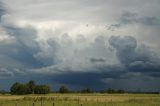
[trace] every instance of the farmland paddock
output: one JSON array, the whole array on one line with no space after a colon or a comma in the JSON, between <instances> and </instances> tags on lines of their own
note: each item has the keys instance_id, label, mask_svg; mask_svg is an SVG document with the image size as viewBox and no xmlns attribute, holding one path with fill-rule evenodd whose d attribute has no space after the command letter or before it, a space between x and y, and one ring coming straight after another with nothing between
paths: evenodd
<instances>
[{"instance_id":1,"label":"farmland paddock","mask_svg":"<svg viewBox=\"0 0 160 106\"><path fill-rule=\"evenodd\" d=\"M25 95L21 96L11 95L0 95L0 106L160 106L160 95L158 94L48 94L46 95Z\"/></svg>"}]
</instances>

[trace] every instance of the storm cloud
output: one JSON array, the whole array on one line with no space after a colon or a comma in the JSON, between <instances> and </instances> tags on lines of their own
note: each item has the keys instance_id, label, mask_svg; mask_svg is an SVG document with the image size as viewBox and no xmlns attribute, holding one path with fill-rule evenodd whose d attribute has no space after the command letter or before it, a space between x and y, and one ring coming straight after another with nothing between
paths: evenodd
<instances>
[{"instance_id":1,"label":"storm cloud","mask_svg":"<svg viewBox=\"0 0 160 106\"><path fill-rule=\"evenodd\" d=\"M10 84L16 81L22 81L24 82L28 80L33 79L39 82L41 81L50 85L53 89L64 83L72 88L78 89L85 87L90 87L94 89L103 89L108 88L136 90L140 88L144 90L160 90L159 82L160 80L160 57L159 28L160 24L159 7L160 2L156 0L151 1L147 0L136 0L132 1L124 0L115 1L111 0L90 1L82 0L73 0L69 1L61 0L38 0L34 1L30 0L24 1L26 0L0 0L0 44L0 84L4 85L4 89L8 89Z\"/></svg>"},{"instance_id":2,"label":"storm cloud","mask_svg":"<svg viewBox=\"0 0 160 106\"><path fill-rule=\"evenodd\" d=\"M121 62L123 64L132 71L151 71L151 72L155 71L159 71L160 63L160 59L159 54L157 54L153 51L152 51L150 47L145 46L147 45L141 44L138 45L136 39L133 37L127 36L123 37L117 36L112 36L109 40L110 44L116 49L116 54L119 59Z\"/></svg>"}]
</instances>

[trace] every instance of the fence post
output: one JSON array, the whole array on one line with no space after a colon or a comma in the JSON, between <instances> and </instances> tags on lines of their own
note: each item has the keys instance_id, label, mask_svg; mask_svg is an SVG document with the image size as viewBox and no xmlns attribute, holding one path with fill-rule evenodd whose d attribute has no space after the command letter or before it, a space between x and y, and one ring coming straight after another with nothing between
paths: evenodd
<instances>
[{"instance_id":1,"label":"fence post","mask_svg":"<svg viewBox=\"0 0 160 106\"><path fill-rule=\"evenodd\" d=\"M79 96L78 99L78 106L80 102Z\"/></svg>"},{"instance_id":2,"label":"fence post","mask_svg":"<svg viewBox=\"0 0 160 106\"><path fill-rule=\"evenodd\" d=\"M83 106L82 103L81 106Z\"/></svg>"},{"instance_id":3,"label":"fence post","mask_svg":"<svg viewBox=\"0 0 160 106\"><path fill-rule=\"evenodd\" d=\"M32 106L35 106L35 103L33 102Z\"/></svg>"},{"instance_id":4,"label":"fence post","mask_svg":"<svg viewBox=\"0 0 160 106\"><path fill-rule=\"evenodd\" d=\"M56 106L54 104L53 102L53 106Z\"/></svg>"},{"instance_id":5,"label":"fence post","mask_svg":"<svg viewBox=\"0 0 160 106\"><path fill-rule=\"evenodd\" d=\"M42 106L42 96L41 98L41 106Z\"/></svg>"}]
</instances>

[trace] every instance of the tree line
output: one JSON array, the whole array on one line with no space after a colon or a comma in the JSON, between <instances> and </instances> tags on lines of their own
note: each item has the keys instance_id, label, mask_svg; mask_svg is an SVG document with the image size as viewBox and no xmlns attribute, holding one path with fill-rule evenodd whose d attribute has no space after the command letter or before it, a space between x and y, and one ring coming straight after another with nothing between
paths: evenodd
<instances>
[{"instance_id":1,"label":"tree line","mask_svg":"<svg viewBox=\"0 0 160 106\"><path fill-rule=\"evenodd\" d=\"M55 93L106 93L110 94L117 93L136 93L149 94L147 93L152 94L159 94L160 92L146 92L140 91L142 92L138 91L140 92L131 91L127 91L122 89L114 89L110 88L103 90L96 91L89 88L85 88L80 90L72 90L68 88L69 87L62 85L64 86L59 86L61 87L57 90L59 91L51 91L49 86L47 85L39 85L34 82L36 81L30 80L30 81L26 83L22 83L16 82L10 87L10 92L4 90L0 90L0 94L10 94L8 93L17 95L32 94L40 94Z\"/></svg>"},{"instance_id":2,"label":"tree line","mask_svg":"<svg viewBox=\"0 0 160 106\"><path fill-rule=\"evenodd\" d=\"M32 80L30 81L29 82L24 84L17 82L12 85L10 89L10 93L13 94L23 95L26 94L46 94L50 92L50 87L47 85L38 85L35 83L36 82Z\"/></svg>"},{"instance_id":3,"label":"tree line","mask_svg":"<svg viewBox=\"0 0 160 106\"><path fill-rule=\"evenodd\" d=\"M36 82L32 80L28 82L23 84L24 83L21 83L17 82L12 85L10 89L10 93L13 94L21 95L28 94L45 94L53 92L54 91L51 91L49 86L47 85L39 85L35 83ZM124 93L127 91L121 90L115 90L110 88L106 90L96 91L93 90L89 88L85 88L81 90L75 91L71 90L66 86L62 85L64 86L60 86L59 90L54 93Z\"/></svg>"},{"instance_id":4,"label":"tree line","mask_svg":"<svg viewBox=\"0 0 160 106\"><path fill-rule=\"evenodd\" d=\"M127 91L120 89L117 90L109 88L105 90L95 91L89 88L85 88L81 90L77 91L74 91L70 90L65 86L61 86L58 93L106 93L110 94L117 93L127 93Z\"/></svg>"},{"instance_id":5,"label":"tree line","mask_svg":"<svg viewBox=\"0 0 160 106\"><path fill-rule=\"evenodd\" d=\"M91 89L92 88L86 88L79 90L72 90L68 88L68 87L64 85L59 87L60 88L56 91L51 91L50 87L49 86L44 84L45 85L40 85L35 83L35 81L31 80L30 81L26 83L22 83L16 82L10 87L10 92L4 90L0 90L0 94L6 94L8 93L17 95L32 94L41 94L56 93L106 93L110 94L117 93L131 93L133 92L129 92L125 90L120 89L116 90L118 89L112 89L110 88L103 90L96 91Z\"/></svg>"}]
</instances>

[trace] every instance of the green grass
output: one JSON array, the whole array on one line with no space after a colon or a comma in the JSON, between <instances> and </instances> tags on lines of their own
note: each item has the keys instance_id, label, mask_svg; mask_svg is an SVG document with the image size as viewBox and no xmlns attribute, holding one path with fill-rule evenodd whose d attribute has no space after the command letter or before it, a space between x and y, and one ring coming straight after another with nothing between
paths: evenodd
<instances>
[{"instance_id":1,"label":"green grass","mask_svg":"<svg viewBox=\"0 0 160 106\"><path fill-rule=\"evenodd\" d=\"M53 102L55 106L160 106L160 95L158 94L49 94L47 95L26 95L22 96L4 95L0 95L0 106L33 106L33 102L34 104L34 106L41 106L41 105L41 103L45 105L42 105L43 106L53 106Z\"/></svg>"}]
</instances>

